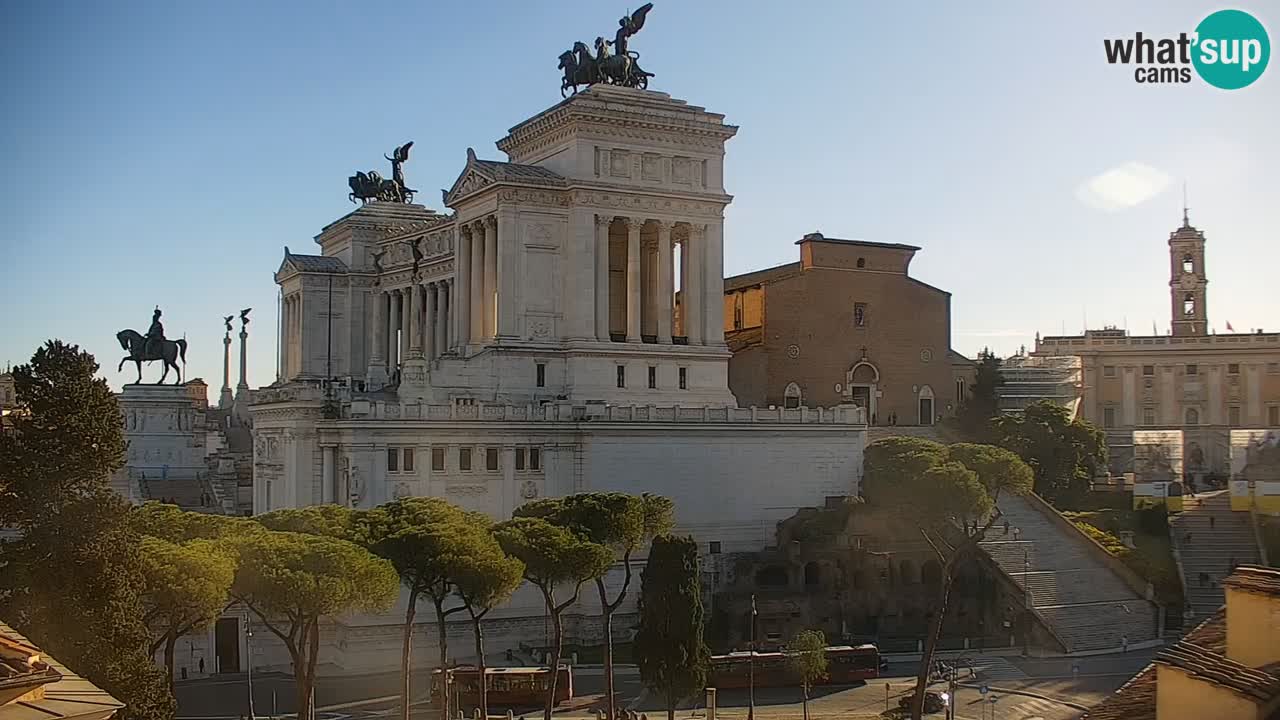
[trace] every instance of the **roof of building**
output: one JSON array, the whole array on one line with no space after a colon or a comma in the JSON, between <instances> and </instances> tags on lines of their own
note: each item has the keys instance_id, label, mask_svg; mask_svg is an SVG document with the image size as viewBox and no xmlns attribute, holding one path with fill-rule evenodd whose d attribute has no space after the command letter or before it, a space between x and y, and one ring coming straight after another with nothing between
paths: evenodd
<instances>
[{"instance_id":1,"label":"roof of building","mask_svg":"<svg viewBox=\"0 0 1280 720\"><path fill-rule=\"evenodd\" d=\"M0 697L20 696L40 686L55 682L62 678L61 674L42 659L39 649L28 643L0 632Z\"/></svg>"},{"instance_id":2,"label":"roof of building","mask_svg":"<svg viewBox=\"0 0 1280 720\"><path fill-rule=\"evenodd\" d=\"M565 184L565 178L559 174L545 167L498 161L482 160L477 159L474 164L496 181L519 182L559 186Z\"/></svg>"},{"instance_id":3,"label":"roof of building","mask_svg":"<svg viewBox=\"0 0 1280 720\"><path fill-rule=\"evenodd\" d=\"M799 261L729 277L724 280L724 291L728 292L777 280L799 272L802 265Z\"/></svg>"},{"instance_id":4,"label":"roof of building","mask_svg":"<svg viewBox=\"0 0 1280 720\"><path fill-rule=\"evenodd\" d=\"M68 669L55 659L43 654L26 638L4 623L0 621L0 639L4 647L27 648L41 654L40 660L59 676L56 680L43 685L43 697L12 702L0 707L0 717L4 720L103 720L113 717L125 705L106 692ZM0 674L0 684L4 681Z\"/></svg>"},{"instance_id":5,"label":"roof of building","mask_svg":"<svg viewBox=\"0 0 1280 720\"><path fill-rule=\"evenodd\" d=\"M953 349L949 349L947 353L947 361L954 365L959 364L975 365L976 361L967 357Z\"/></svg>"},{"instance_id":6,"label":"roof of building","mask_svg":"<svg viewBox=\"0 0 1280 720\"><path fill-rule=\"evenodd\" d=\"M1106 699L1081 716L1081 720L1156 720L1156 667L1154 663L1148 665ZM1226 653L1226 620L1225 609L1220 609L1186 635L1183 640L1218 653Z\"/></svg>"},{"instance_id":7,"label":"roof of building","mask_svg":"<svg viewBox=\"0 0 1280 720\"><path fill-rule=\"evenodd\" d=\"M1242 591L1273 596L1280 596L1280 569L1251 565L1241 565L1230 576L1223 580L1223 586Z\"/></svg>"},{"instance_id":8,"label":"roof of building","mask_svg":"<svg viewBox=\"0 0 1280 720\"><path fill-rule=\"evenodd\" d=\"M798 244L806 242L813 241L860 246L902 250L919 251L921 248L917 246L893 243L885 243L851 239L832 238L824 236L821 232L808 233L794 244Z\"/></svg>"},{"instance_id":9,"label":"roof of building","mask_svg":"<svg viewBox=\"0 0 1280 720\"><path fill-rule=\"evenodd\" d=\"M334 274L347 272L348 267L340 258L316 255L304 255L287 252L285 261L292 264L299 272L327 273Z\"/></svg>"},{"instance_id":10,"label":"roof of building","mask_svg":"<svg viewBox=\"0 0 1280 720\"><path fill-rule=\"evenodd\" d=\"M1214 651L1184 639L1176 644L1160 652L1153 663L1177 668L1200 680L1220 686L1259 702L1267 702L1280 695L1280 679L1273 672L1280 664L1274 664L1258 669L1251 668Z\"/></svg>"}]
</instances>

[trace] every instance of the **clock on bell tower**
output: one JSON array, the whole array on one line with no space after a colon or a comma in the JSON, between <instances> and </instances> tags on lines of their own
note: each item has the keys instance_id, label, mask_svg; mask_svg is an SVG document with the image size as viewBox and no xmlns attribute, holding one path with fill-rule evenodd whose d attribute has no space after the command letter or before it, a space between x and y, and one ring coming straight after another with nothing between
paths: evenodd
<instances>
[{"instance_id":1,"label":"clock on bell tower","mask_svg":"<svg viewBox=\"0 0 1280 720\"><path fill-rule=\"evenodd\" d=\"M1171 266L1170 284L1172 312L1172 335L1177 336L1192 336L1208 334L1206 298L1207 279L1204 266L1204 252L1205 238L1203 233L1190 225L1185 206L1182 226L1170 234L1169 242Z\"/></svg>"}]
</instances>

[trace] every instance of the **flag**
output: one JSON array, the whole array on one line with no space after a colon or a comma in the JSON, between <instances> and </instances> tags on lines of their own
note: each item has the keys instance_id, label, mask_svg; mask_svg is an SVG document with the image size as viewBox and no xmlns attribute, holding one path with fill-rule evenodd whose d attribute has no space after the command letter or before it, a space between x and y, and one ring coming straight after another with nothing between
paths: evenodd
<instances>
[{"instance_id":1,"label":"flag","mask_svg":"<svg viewBox=\"0 0 1280 720\"><path fill-rule=\"evenodd\" d=\"M1227 321L1226 324L1226 328L1228 332L1235 332L1233 327L1229 321Z\"/></svg>"}]
</instances>

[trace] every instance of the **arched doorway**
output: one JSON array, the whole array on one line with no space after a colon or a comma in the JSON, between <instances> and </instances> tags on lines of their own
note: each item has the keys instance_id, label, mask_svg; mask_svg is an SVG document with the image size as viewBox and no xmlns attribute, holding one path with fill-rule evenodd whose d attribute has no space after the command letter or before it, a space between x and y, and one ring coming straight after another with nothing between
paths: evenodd
<instances>
[{"instance_id":1,"label":"arched doorway","mask_svg":"<svg viewBox=\"0 0 1280 720\"><path fill-rule=\"evenodd\" d=\"M935 404L933 391L929 385L923 385L918 392L918 406L919 412L918 425L931 425L935 424Z\"/></svg>"},{"instance_id":2,"label":"arched doorway","mask_svg":"<svg viewBox=\"0 0 1280 720\"><path fill-rule=\"evenodd\" d=\"M867 421L871 422L877 411L877 387L879 380L879 372L876 366L866 360L862 360L852 366L846 375L846 387L845 396L847 401L858 407L864 408L867 413Z\"/></svg>"}]
</instances>

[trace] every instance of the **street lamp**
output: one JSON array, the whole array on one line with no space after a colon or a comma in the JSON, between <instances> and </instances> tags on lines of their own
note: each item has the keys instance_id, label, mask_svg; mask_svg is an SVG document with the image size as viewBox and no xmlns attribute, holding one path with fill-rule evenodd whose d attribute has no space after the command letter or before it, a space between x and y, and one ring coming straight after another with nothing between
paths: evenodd
<instances>
[{"instance_id":1,"label":"street lamp","mask_svg":"<svg viewBox=\"0 0 1280 720\"><path fill-rule=\"evenodd\" d=\"M247 659L247 672L248 702L249 716L250 720L256 720L253 703L252 668L252 645L251 645L253 634L248 614L246 612L245 617L246 651Z\"/></svg>"},{"instance_id":2,"label":"street lamp","mask_svg":"<svg viewBox=\"0 0 1280 720\"><path fill-rule=\"evenodd\" d=\"M757 613L756 598L754 594L751 595L751 621L749 651L749 699L748 720L754 720L754 674L756 619Z\"/></svg>"}]
</instances>

